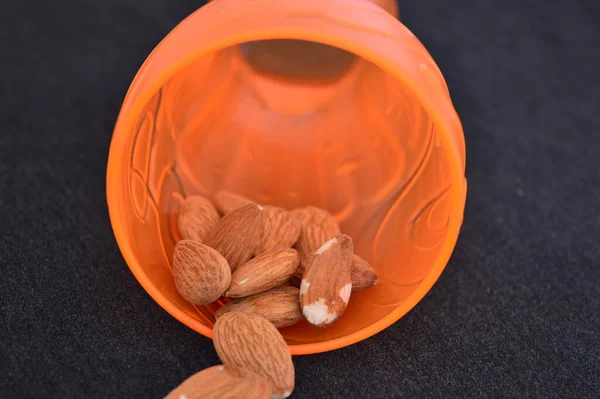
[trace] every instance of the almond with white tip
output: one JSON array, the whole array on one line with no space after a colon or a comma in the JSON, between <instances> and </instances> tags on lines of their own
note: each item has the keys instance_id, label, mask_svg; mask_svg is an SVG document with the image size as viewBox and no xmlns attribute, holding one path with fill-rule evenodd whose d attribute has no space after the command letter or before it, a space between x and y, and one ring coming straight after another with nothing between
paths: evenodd
<instances>
[{"instance_id":1,"label":"almond with white tip","mask_svg":"<svg viewBox=\"0 0 600 399\"><path fill-rule=\"evenodd\" d=\"M289 248L283 250L266 252L252 259L235 270L232 275L231 283L225 293L226 297L238 298L247 296L262 292L285 283L295 272L299 264L300 259L298 253L293 249Z\"/></svg>"},{"instance_id":2,"label":"almond with white tip","mask_svg":"<svg viewBox=\"0 0 600 399\"><path fill-rule=\"evenodd\" d=\"M281 249L290 248L295 244L298 239L302 228L300 220L292 216L289 212L282 208L273 206L264 206L264 225L259 253Z\"/></svg>"},{"instance_id":3,"label":"almond with white tip","mask_svg":"<svg viewBox=\"0 0 600 399\"><path fill-rule=\"evenodd\" d=\"M299 289L291 286L280 286L264 292L240 299L235 299L221 307L216 311L215 316L218 319L226 313L233 312L249 313L263 317L269 321L277 328L282 328L293 325L303 319L303 315L299 300Z\"/></svg>"},{"instance_id":4,"label":"almond with white tip","mask_svg":"<svg viewBox=\"0 0 600 399\"><path fill-rule=\"evenodd\" d=\"M218 355L225 366L250 370L266 378L270 383L273 390L273 398L287 398L293 391L295 383L295 373L291 355L284 339L275 326L266 319L256 315L237 312L231 312L223 315L216 321L213 331L213 342Z\"/></svg>"},{"instance_id":5,"label":"almond with white tip","mask_svg":"<svg viewBox=\"0 0 600 399\"><path fill-rule=\"evenodd\" d=\"M311 263L304 273L300 288L300 300L304 316L310 324L320 327L327 327L336 321L344 312L349 301L352 289L351 274L351 267L353 251L352 239L346 235L341 234L332 238L317 250Z\"/></svg>"},{"instance_id":6,"label":"almond with white tip","mask_svg":"<svg viewBox=\"0 0 600 399\"><path fill-rule=\"evenodd\" d=\"M357 293L363 291L368 288L375 286L379 281L378 273L375 270L369 263L358 255L354 254L352 257L351 273L352 293ZM295 275L289 279L290 286L291 285L299 288L301 284L301 279Z\"/></svg>"},{"instance_id":7,"label":"almond with white tip","mask_svg":"<svg viewBox=\"0 0 600 399\"><path fill-rule=\"evenodd\" d=\"M208 368L197 373L188 378L166 396L165 399L237 399L241 398L248 399L271 399L272 395L272 390L270 384L267 379L251 371L239 368L232 368L221 365Z\"/></svg>"},{"instance_id":8,"label":"almond with white tip","mask_svg":"<svg viewBox=\"0 0 600 399\"><path fill-rule=\"evenodd\" d=\"M188 196L181 206L178 221L178 229L183 239L190 239L202 242L219 221L220 217L217 211L211 202L205 198L200 196Z\"/></svg>"},{"instance_id":9,"label":"almond with white tip","mask_svg":"<svg viewBox=\"0 0 600 399\"><path fill-rule=\"evenodd\" d=\"M176 289L183 298L192 303L199 305L203 305L211 303L219 299L229 285L231 280L231 272L228 264L225 258L214 249L202 243L192 240L182 240L176 243L173 255L173 276Z\"/></svg>"},{"instance_id":10,"label":"almond with white tip","mask_svg":"<svg viewBox=\"0 0 600 399\"><path fill-rule=\"evenodd\" d=\"M291 211L292 216L301 221L301 232L295 246L299 253L301 259L300 266L296 273L296 277L302 277L303 273L311 262L315 252L327 241L341 232L338 224L334 217L323 209L312 206L298 209Z\"/></svg>"},{"instance_id":11,"label":"almond with white tip","mask_svg":"<svg viewBox=\"0 0 600 399\"><path fill-rule=\"evenodd\" d=\"M213 197L213 201L217 210L218 210L220 214L224 216L227 215L233 211L249 204L255 203L253 201L243 196L227 191L218 191Z\"/></svg>"},{"instance_id":12,"label":"almond with white tip","mask_svg":"<svg viewBox=\"0 0 600 399\"><path fill-rule=\"evenodd\" d=\"M263 207L256 204L252 203L235 210L220 220L206 239L205 243L219 252L228 262L232 272L250 259L256 254L260 242L263 225Z\"/></svg>"}]
</instances>

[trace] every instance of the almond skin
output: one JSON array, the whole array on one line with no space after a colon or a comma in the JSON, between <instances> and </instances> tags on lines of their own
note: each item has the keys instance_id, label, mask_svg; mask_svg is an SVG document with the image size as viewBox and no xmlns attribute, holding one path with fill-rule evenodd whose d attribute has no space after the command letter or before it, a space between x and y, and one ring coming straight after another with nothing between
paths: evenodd
<instances>
[{"instance_id":1,"label":"almond skin","mask_svg":"<svg viewBox=\"0 0 600 399\"><path fill-rule=\"evenodd\" d=\"M233 272L230 285L225 294L226 297L238 298L247 296L262 292L285 283L295 272L299 264L300 259L298 253L293 249L284 249L284 250L268 252L262 254L249 261L238 268Z\"/></svg>"},{"instance_id":2,"label":"almond skin","mask_svg":"<svg viewBox=\"0 0 600 399\"><path fill-rule=\"evenodd\" d=\"M252 371L266 378L270 383L273 390L273 398L287 398L292 392L294 388L295 373L291 355L284 339L275 326L266 319L255 315L236 312L231 312L223 315L215 322L213 333L213 340L216 351L223 364L229 367L242 368Z\"/></svg>"},{"instance_id":3,"label":"almond skin","mask_svg":"<svg viewBox=\"0 0 600 399\"><path fill-rule=\"evenodd\" d=\"M238 267L246 262L256 254L260 242L263 225L263 208L256 204L252 203L235 210L220 220L206 239L205 243L219 252L228 261L231 271L235 271Z\"/></svg>"},{"instance_id":4,"label":"almond skin","mask_svg":"<svg viewBox=\"0 0 600 399\"><path fill-rule=\"evenodd\" d=\"M294 217L287 211L282 208L271 206L264 206L264 224L261 243L259 253L287 248L291 248L297 241L302 228L301 223L298 219Z\"/></svg>"},{"instance_id":5,"label":"almond skin","mask_svg":"<svg viewBox=\"0 0 600 399\"><path fill-rule=\"evenodd\" d=\"M291 286L284 286L274 288L270 290L241 299L235 299L218 309L214 315L217 319L229 312L238 312L252 314L263 317L269 321L277 328L283 328L295 324L303 319L303 315L299 300L299 289Z\"/></svg>"},{"instance_id":6,"label":"almond skin","mask_svg":"<svg viewBox=\"0 0 600 399\"><path fill-rule=\"evenodd\" d=\"M352 239L346 235L337 235L325 243L322 247L317 250L311 263L304 273L300 289L300 300L304 316L310 324L320 327L326 327L336 321L344 312L348 303L352 289L351 274L351 265L353 250Z\"/></svg>"},{"instance_id":7,"label":"almond skin","mask_svg":"<svg viewBox=\"0 0 600 399\"><path fill-rule=\"evenodd\" d=\"M302 227L301 232L295 246L300 255L300 267L297 269L296 276L301 278L305 270L311 262L315 252L327 241L336 235L340 234L340 229L336 220L325 210L312 206L307 207L291 211L292 216L301 221Z\"/></svg>"},{"instance_id":8,"label":"almond skin","mask_svg":"<svg viewBox=\"0 0 600 399\"><path fill-rule=\"evenodd\" d=\"M378 274L375 270L367 261L355 254L352 257L351 273L352 289L352 293L360 292L377 284L379 280Z\"/></svg>"},{"instance_id":9,"label":"almond skin","mask_svg":"<svg viewBox=\"0 0 600 399\"><path fill-rule=\"evenodd\" d=\"M216 208L220 214L224 216L230 213L235 210L240 208L246 205L254 203L253 201L247 198L237 194L227 191L218 191L213 197L213 201Z\"/></svg>"},{"instance_id":10,"label":"almond skin","mask_svg":"<svg viewBox=\"0 0 600 399\"><path fill-rule=\"evenodd\" d=\"M177 290L183 298L192 303L199 305L203 305L214 302L222 295L229 285L231 280L231 274L229 266L225 258L212 248L199 242L192 240L180 240L175 246L173 257L173 274L175 285Z\"/></svg>"},{"instance_id":11,"label":"almond skin","mask_svg":"<svg viewBox=\"0 0 600 399\"><path fill-rule=\"evenodd\" d=\"M268 381L257 374L245 369L236 369L218 365L203 370L193 375L184 381L176 388L167 395L164 399L179 399L183 398L192 399L236 399L240 398L253 399L270 399L272 394L272 390Z\"/></svg>"},{"instance_id":12,"label":"almond skin","mask_svg":"<svg viewBox=\"0 0 600 399\"><path fill-rule=\"evenodd\" d=\"M199 196L189 196L183 203L180 210L180 214L178 220L178 229L183 239L190 239L202 242L219 221L220 217L217 211L210 201L203 197Z\"/></svg>"}]
</instances>

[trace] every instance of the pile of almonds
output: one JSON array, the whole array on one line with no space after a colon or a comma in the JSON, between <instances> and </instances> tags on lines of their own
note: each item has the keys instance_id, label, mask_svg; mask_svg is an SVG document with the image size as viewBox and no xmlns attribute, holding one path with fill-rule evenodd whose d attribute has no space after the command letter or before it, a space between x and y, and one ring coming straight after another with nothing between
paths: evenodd
<instances>
[{"instance_id":1,"label":"pile of almonds","mask_svg":"<svg viewBox=\"0 0 600 399\"><path fill-rule=\"evenodd\" d=\"M181 207L178 225L182 240L176 244L173 256L173 275L176 288L182 297L195 305L206 305L223 297L232 299L217 310L214 328L214 345L223 365L212 367L190 377L168 395L168 399L195 398L287 398L294 389L294 368L286 342L277 329L292 325L304 319L314 326L327 327L336 321L345 311L351 295L375 285L378 280L377 273L365 260L353 253L353 243L351 238L341 233L338 223L327 211L311 206L290 211L274 206L261 206L246 198L229 192L218 192L212 202L201 196L189 196Z\"/></svg>"}]
</instances>

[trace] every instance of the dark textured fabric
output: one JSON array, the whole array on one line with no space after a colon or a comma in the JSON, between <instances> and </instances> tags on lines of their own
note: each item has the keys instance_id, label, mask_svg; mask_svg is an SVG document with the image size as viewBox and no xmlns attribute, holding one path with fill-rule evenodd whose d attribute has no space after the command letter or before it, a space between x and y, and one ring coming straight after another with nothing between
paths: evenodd
<instances>
[{"instance_id":1,"label":"dark textured fabric","mask_svg":"<svg viewBox=\"0 0 600 399\"><path fill-rule=\"evenodd\" d=\"M375 337L337 352L295 358L297 381L296 398L473 397L598 397L600 393L600 100L600 7L597 0L566 2L499 0L408 0L400 5L403 19L427 47L443 71L466 132L469 188L464 227L450 263L435 287L406 317ZM211 342L168 315L147 295L127 268L112 234L105 201L105 169L111 132L122 100L135 73L156 42L202 2L185 0L36 1L5 1L0 8L0 384L0 397L63 398L71 397L160 398L193 372L219 362Z\"/></svg>"}]
</instances>

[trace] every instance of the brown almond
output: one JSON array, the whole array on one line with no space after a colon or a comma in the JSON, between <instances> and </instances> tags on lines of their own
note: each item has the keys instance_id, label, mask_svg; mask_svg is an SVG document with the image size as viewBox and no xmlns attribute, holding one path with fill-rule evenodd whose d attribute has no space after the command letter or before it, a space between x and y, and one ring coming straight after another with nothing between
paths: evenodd
<instances>
[{"instance_id":1,"label":"brown almond","mask_svg":"<svg viewBox=\"0 0 600 399\"><path fill-rule=\"evenodd\" d=\"M192 240L182 240L176 243L173 255L173 274L175 285L177 290L183 298L192 303L199 305L204 305L216 301L225 291L229 285L231 280L231 274L229 266L225 258L214 249L202 243Z\"/></svg>"},{"instance_id":2,"label":"brown almond","mask_svg":"<svg viewBox=\"0 0 600 399\"><path fill-rule=\"evenodd\" d=\"M304 316L310 324L320 327L326 327L338 319L343 313L348 303L352 289L351 274L351 265L353 250L352 239L346 235L337 235L328 241L316 251L311 263L304 273L300 289L300 300Z\"/></svg>"},{"instance_id":3,"label":"brown almond","mask_svg":"<svg viewBox=\"0 0 600 399\"><path fill-rule=\"evenodd\" d=\"M208 368L197 373L188 378L166 396L165 399L237 399L241 398L250 399L271 399L272 391L270 384L267 379L251 371L239 368L231 368L221 365Z\"/></svg>"},{"instance_id":4,"label":"brown almond","mask_svg":"<svg viewBox=\"0 0 600 399\"><path fill-rule=\"evenodd\" d=\"M340 228L336 220L325 210L312 206L307 207L291 211L292 216L301 221L302 225L301 232L295 246L300 255L300 267L297 269L296 276L301 278L305 270L311 262L315 252L327 241L336 235L340 234Z\"/></svg>"},{"instance_id":5,"label":"brown almond","mask_svg":"<svg viewBox=\"0 0 600 399\"><path fill-rule=\"evenodd\" d=\"M218 355L225 366L248 369L268 379L273 390L273 398L286 398L292 394L295 382L295 373L291 355L284 339L275 326L266 319L256 315L237 312L231 312L223 315L215 322L213 333L214 345Z\"/></svg>"},{"instance_id":6,"label":"brown almond","mask_svg":"<svg viewBox=\"0 0 600 399\"><path fill-rule=\"evenodd\" d=\"M217 210L218 210L220 214L224 216L230 213L235 210L240 208L246 205L254 203L254 201L240 195L227 191L218 191L213 197L213 201Z\"/></svg>"},{"instance_id":7,"label":"brown almond","mask_svg":"<svg viewBox=\"0 0 600 399\"><path fill-rule=\"evenodd\" d=\"M285 283L295 272L299 264L299 254L293 249L289 248L283 250L267 252L256 257L239 267L233 272L230 285L225 294L228 297L238 298L247 296L262 292Z\"/></svg>"},{"instance_id":8,"label":"brown almond","mask_svg":"<svg viewBox=\"0 0 600 399\"><path fill-rule=\"evenodd\" d=\"M352 257L351 273L352 289L352 293L356 293L364 290L373 286L377 284L379 279L376 271L367 261L355 254Z\"/></svg>"},{"instance_id":9,"label":"brown almond","mask_svg":"<svg viewBox=\"0 0 600 399\"><path fill-rule=\"evenodd\" d=\"M276 250L290 248L296 243L300 234L302 226L300 221L283 208L272 206L264 206L264 225L259 253Z\"/></svg>"},{"instance_id":10,"label":"brown almond","mask_svg":"<svg viewBox=\"0 0 600 399\"><path fill-rule=\"evenodd\" d=\"M190 239L202 242L219 221L220 217L217 211L211 202L205 198L200 196L189 196L183 203L180 210L180 214L178 220L178 225L179 231L183 239Z\"/></svg>"},{"instance_id":11,"label":"brown almond","mask_svg":"<svg viewBox=\"0 0 600 399\"><path fill-rule=\"evenodd\" d=\"M284 286L274 288L264 292L240 299L235 299L218 309L215 314L216 319L229 312L237 312L253 314L263 317L269 321L277 328L283 328L295 324L303 319L303 315L299 300L299 289L291 286Z\"/></svg>"},{"instance_id":12,"label":"brown almond","mask_svg":"<svg viewBox=\"0 0 600 399\"><path fill-rule=\"evenodd\" d=\"M219 252L228 261L231 271L235 271L238 267L248 261L257 252L263 227L263 208L256 204L252 203L235 210L220 220L206 239L205 243Z\"/></svg>"}]
</instances>

